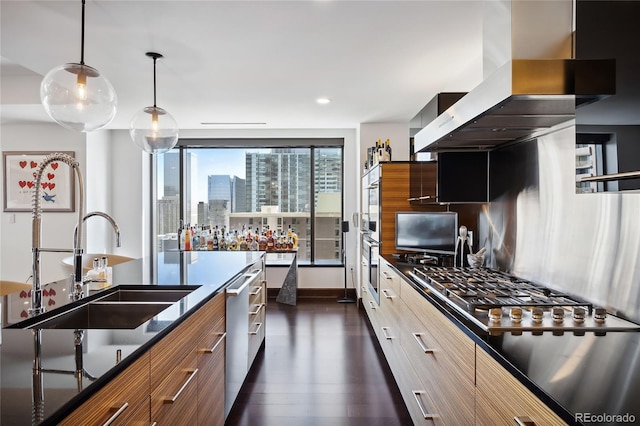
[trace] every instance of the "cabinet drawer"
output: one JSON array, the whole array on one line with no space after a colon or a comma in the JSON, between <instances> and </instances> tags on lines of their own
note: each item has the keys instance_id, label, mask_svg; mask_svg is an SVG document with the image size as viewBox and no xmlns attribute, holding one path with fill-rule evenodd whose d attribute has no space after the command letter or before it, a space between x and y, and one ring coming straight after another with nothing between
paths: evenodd
<instances>
[{"instance_id":1,"label":"cabinet drawer","mask_svg":"<svg viewBox=\"0 0 640 426\"><path fill-rule=\"evenodd\" d=\"M429 345L435 355L444 363L447 357L451 366L456 366L455 371L463 374L472 384L475 379L475 343L467 336L450 320L441 313L427 300L407 283L402 280L401 285L402 299L409 309L422 324L423 328L421 333L425 333L422 337Z\"/></svg>"},{"instance_id":2,"label":"cabinet drawer","mask_svg":"<svg viewBox=\"0 0 640 426\"><path fill-rule=\"evenodd\" d=\"M405 356L401 363L393 368L393 373L406 406L409 412L415 426L430 425L428 426L439 425L446 426L437 415L436 406L429 393L417 376Z\"/></svg>"},{"instance_id":3,"label":"cabinet drawer","mask_svg":"<svg viewBox=\"0 0 640 426\"><path fill-rule=\"evenodd\" d=\"M110 425L115 426L148 426L151 424L150 419L150 398L148 395L143 402L137 407L133 407L131 412L128 416L121 419L119 418Z\"/></svg>"},{"instance_id":4,"label":"cabinet drawer","mask_svg":"<svg viewBox=\"0 0 640 426\"><path fill-rule=\"evenodd\" d=\"M157 388L152 388L151 399L151 418L152 422L156 422L160 425L185 424L197 424L197 383L199 371L197 367L196 351L192 350L187 356L172 369L163 373L165 378Z\"/></svg>"},{"instance_id":5,"label":"cabinet drawer","mask_svg":"<svg viewBox=\"0 0 640 426\"><path fill-rule=\"evenodd\" d=\"M170 334L167 338L163 339L150 349L151 359L151 380L150 378L151 389L155 389L166 376L166 372L171 370L175 366L179 364L196 346L204 336L211 332L211 328L224 323L225 313L225 300L224 293L219 293L196 313L188 318L174 330Z\"/></svg>"},{"instance_id":6,"label":"cabinet drawer","mask_svg":"<svg viewBox=\"0 0 640 426\"><path fill-rule=\"evenodd\" d=\"M564 421L560 418L547 406L486 352L478 347L476 356L477 362L477 389L476 396L478 400L476 406L478 421L478 425L514 425L514 417L527 417L537 425L567 425Z\"/></svg>"},{"instance_id":7,"label":"cabinet drawer","mask_svg":"<svg viewBox=\"0 0 640 426\"><path fill-rule=\"evenodd\" d=\"M401 291L400 286L401 277L394 271L388 263L381 258L379 263L380 273L379 277L380 281L380 285L381 289L391 288L395 293L395 294L399 296Z\"/></svg>"},{"instance_id":8,"label":"cabinet drawer","mask_svg":"<svg viewBox=\"0 0 640 426\"><path fill-rule=\"evenodd\" d=\"M224 412L225 394L224 390L225 376L225 354L226 334L212 335L205 337L199 346L198 355L198 368L197 385L198 391L197 408L198 425L222 426L224 423Z\"/></svg>"},{"instance_id":9,"label":"cabinet drawer","mask_svg":"<svg viewBox=\"0 0 640 426\"><path fill-rule=\"evenodd\" d=\"M114 421L121 421L129 416L148 397L149 387L149 355L145 354L127 368L59 424L72 426L80 424L105 424L110 418Z\"/></svg>"},{"instance_id":10,"label":"cabinet drawer","mask_svg":"<svg viewBox=\"0 0 640 426\"><path fill-rule=\"evenodd\" d=\"M257 322L250 324L248 337L249 341L249 352L248 363L247 368L250 368L256 356L265 337L265 324L264 320L261 322Z\"/></svg>"},{"instance_id":11,"label":"cabinet drawer","mask_svg":"<svg viewBox=\"0 0 640 426\"><path fill-rule=\"evenodd\" d=\"M250 305L252 304L256 304L265 303L266 301L264 286L263 284L259 284L261 285L257 285L251 286L249 294L250 299L249 301Z\"/></svg>"}]
</instances>

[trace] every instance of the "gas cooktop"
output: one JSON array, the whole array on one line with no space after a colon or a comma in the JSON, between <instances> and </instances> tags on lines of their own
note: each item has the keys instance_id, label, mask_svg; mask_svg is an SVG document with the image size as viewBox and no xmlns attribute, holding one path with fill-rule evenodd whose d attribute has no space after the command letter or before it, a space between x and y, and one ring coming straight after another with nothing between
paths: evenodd
<instances>
[{"instance_id":1,"label":"gas cooktop","mask_svg":"<svg viewBox=\"0 0 640 426\"><path fill-rule=\"evenodd\" d=\"M579 335L588 331L603 334L609 331L640 331L640 325L608 314L604 308L595 306L584 300L513 276L502 272L483 268L450 268L433 266L415 267L409 274L424 288L492 335L496 335L506 332L517 334L527 331L536 334L551 332L558 334L569 332Z\"/></svg>"}]
</instances>

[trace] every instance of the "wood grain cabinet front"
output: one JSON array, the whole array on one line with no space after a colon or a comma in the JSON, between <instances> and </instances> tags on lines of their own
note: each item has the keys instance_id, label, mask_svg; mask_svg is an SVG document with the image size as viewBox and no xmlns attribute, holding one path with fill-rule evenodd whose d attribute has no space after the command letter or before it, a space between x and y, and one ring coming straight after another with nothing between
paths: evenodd
<instances>
[{"instance_id":1,"label":"wood grain cabinet front","mask_svg":"<svg viewBox=\"0 0 640 426\"><path fill-rule=\"evenodd\" d=\"M158 425L196 425L198 408L197 401L198 392L197 383L197 377L200 372L197 367L196 351L192 350L188 355L178 362L174 368L164 372L165 379L151 392L151 420Z\"/></svg>"},{"instance_id":2,"label":"wood grain cabinet front","mask_svg":"<svg viewBox=\"0 0 640 426\"><path fill-rule=\"evenodd\" d=\"M144 424L149 424L149 354L147 353L139 358L99 391L61 422L60 425L70 426L83 425L93 425ZM131 420L135 418L143 423L137 423Z\"/></svg>"},{"instance_id":3,"label":"wood grain cabinet front","mask_svg":"<svg viewBox=\"0 0 640 426\"><path fill-rule=\"evenodd\" d=\"M530 426L561 426L567 424L544 403L487 353L482 348L476 347L476 425L481 426L504 426L517 424L515 419ZM525 419L529 423L524 423Z\"/></svg>"}]
</instances>

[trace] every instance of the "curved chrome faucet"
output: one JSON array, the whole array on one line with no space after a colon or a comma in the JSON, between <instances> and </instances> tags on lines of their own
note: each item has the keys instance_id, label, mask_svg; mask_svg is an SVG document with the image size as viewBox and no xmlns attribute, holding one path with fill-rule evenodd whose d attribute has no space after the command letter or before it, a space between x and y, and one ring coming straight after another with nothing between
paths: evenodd
<instances>
[{"instance_id":1,"label":"curved chrome faucet","mask_svg":"<svg viewBox=\"0 0 640 426\"><path fill-rule=\"evenodd\" d=\"M83 181L79 164L75 158L63 153L54 153L45 157L35 172L35 189L32 201L32 267L33 285L29 315L34 316L44 312L40 274L40 252L72 252L74 256L74 294L79 290L82 295L82 255L84 250L81 246L84 197ZM74 237L74 249L45 249L41 247L41 216L42 212L41 203L41 182L44 171L48 165L56 161L62 162L73 168L78 182L78 218L76 226L77 230Z\"/></svg>"},{"instance_id":2,"label":"curved chrome faucet","mask_svg":"<svg viewBox=\"0 0 640 426\"><path fill-rule=\"evenodd\" d=\"M93 211L88 213L83 217L82 222L84 222L89 218L95 216L99 216L105 218L111 225L116 235L116 247L121 247L121 238L120 229L115 219L106 213L99 211ZM74 230L74 244L77 240L78 226L77 224Z\"/></svg>"}]
</instances>

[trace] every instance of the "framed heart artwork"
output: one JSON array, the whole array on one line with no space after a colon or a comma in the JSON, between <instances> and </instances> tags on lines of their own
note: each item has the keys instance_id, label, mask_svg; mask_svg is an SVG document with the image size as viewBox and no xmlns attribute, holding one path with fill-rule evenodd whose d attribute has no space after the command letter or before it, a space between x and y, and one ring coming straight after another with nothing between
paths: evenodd
<instances>
[{"instance_id":1,"label":"framed heart artwork","mask_svg":"<svg viewBox=\"0 0 640 426\"><path fill-rule=\"evenodd\" d=\"M33 198L35 191L36 171L44 158L53 152L3 152L4 188L4 212L24 212L32 210ZM61 161L55 161L48 164L42 175L40 183L40 203L42 211L55 212L71 212L75 210L75 182L72 168ZM61 152L73 157L75 152Z\"/></svg>"}]
</instances>

